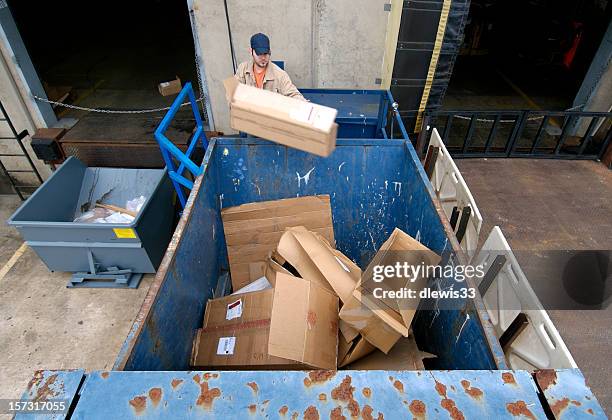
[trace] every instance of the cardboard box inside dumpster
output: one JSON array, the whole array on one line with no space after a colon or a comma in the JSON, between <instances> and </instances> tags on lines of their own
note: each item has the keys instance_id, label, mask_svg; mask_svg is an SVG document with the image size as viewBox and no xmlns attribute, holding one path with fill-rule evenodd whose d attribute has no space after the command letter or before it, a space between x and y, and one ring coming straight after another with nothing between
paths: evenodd
<instances>
[{"instance_id":1,"label":"cardboard box inside dumpster","mask_svg":"<svg viewBox=\"0 0 612 420\"><path fill-rule=\"evenodd\" d=\"M266 139L294 148L325 157L332 153L335 147L338 125L334 122L337 114L336 109L289 97L269 91L242 84L233 76L224 81L227 99L230 104L230 124L233 129Z\"/></svg>"},{"instance_id":2,"label":"cardboard box inside dumpster","mask_svg":"<svg viewBox=\"0 0 612 420\"><path fill-rule=\"evenodd\" d=\"M310 230L319 234L333 246L335 246L330 200L329 195L319 195L251 203L223 209L221 213L224 229L233 289L237 290L258 279L263 273L263 266L269 255L275 250L282 235L287 227L303 226Z\"/></svg>"},{"instance_id":3,"label":"cardboard box inside dumpster","mask_svg":"<svg viewBox=\"0 0 612 420\"><path fill-rule=\"evenodd\" d=\"M418 272L397 270L390 275L383 274L380 268L399 267L419 267L436 266L440 260L439 256L419 242L399 229L395 228L388 240L380 248L362 275L360 283L355 289L353 296L396 332L407 337L413 319L419 303L419 292L426 286L427 278L422 270ZM378 296L385 290L393 292L404 290L414 290L415 298L375 297L373 291L378 288ZM375 276L382 277L375 280Z\"/></svg>"},{"instance_id":4,"label":"cardboard box inside dumpster","mask_svg":"<svg viewBox=\"0 0 612 420\"><path fill-rule=\"evenodd\" d=\"M337 364L338 328L338 298L332 293L312 282L282 273L277 273L275 288L239 295L232 295L208 301L202 329L198 330L192 354L192 366L200 368L223 367L254 369L335 369Z\"/></svg>"}]
</instances>

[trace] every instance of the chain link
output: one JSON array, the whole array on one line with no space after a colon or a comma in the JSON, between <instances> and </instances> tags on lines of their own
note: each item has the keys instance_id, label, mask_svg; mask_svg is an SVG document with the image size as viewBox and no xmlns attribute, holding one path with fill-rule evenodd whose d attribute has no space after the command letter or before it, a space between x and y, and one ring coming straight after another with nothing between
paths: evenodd
<instances>
[{"instance_id":1,"label":"chain link","mask_svg":"<svg viewBox=\"0 0 612 420\"><path fill-rule=\"evenodd\" d=\"M104 109L84 107L70 104L67 104L50 100L40 97L36 95L32 95L34 99L39 101L66 108L84 111L101 113L112 114L140 114L160 112L169 110L170 106L166 107L158 108L135 110L120 110ZM196 99L196 102L200 102L205 100L204 96L200 96L200 98ZM180 105L181 107L186 106L190 104L190 102L185 102Z\"/></svg>"}]
</instances>

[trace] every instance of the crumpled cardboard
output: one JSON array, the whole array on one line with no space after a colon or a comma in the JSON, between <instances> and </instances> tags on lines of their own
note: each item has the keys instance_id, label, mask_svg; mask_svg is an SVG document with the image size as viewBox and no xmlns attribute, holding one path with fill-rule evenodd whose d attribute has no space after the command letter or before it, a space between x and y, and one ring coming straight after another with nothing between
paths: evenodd
<instances>
[{"instance_id":1,"label":"crumpled cardboard","mask_svg":"<svg viewBox=\"0 0 612 420\"><path fill-rule=\"evenodd\" d=\"M302 278L312 281L336 294L342 302L350 298L361 273L360 268L340 252L334 249L325 241L302 226L288 228L281 237L276 252L297 270Z\"/></svg>"},{"instance_id":2,"label":"crumpled cardboard","mask_svg":"<svg viewBox=\"0 0 612 420\"><path fill-rule=\"evenodd\" d=\"M353 296L368 308L387 325L400 334L407 337L412 320L416 312L419 300L418 292L426 286L427 278L421 275L412 281L403 277L393 277L384 279L383 282L374 282L373 277L374 266L393 266L397 263L403 264L405 262L412 266L426 265L435 266L439 263L441 257L407 234L396 228L388 239L380 248L362 275L360 283L355 289ZM378 286L386 290L398 290L405 288L416 290L416 298L412 299L374 298L373 292Z\"/></svg>"}]
</instances>

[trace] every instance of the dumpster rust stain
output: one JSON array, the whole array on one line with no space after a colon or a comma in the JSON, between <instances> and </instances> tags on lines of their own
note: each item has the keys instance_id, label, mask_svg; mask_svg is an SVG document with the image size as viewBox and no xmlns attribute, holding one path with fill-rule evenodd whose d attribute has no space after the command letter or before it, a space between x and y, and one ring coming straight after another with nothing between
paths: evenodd
<instances>
[{"instance_id":1,"label":"dumpster rust stain","mask_svg":"<svg viewBox=\"0 0 612 420\"><path fill-rule=\"evenodd\" d=\"M34 402L41 401L45 401L51 397L55 396L59 393L50 388L55 382L58 375L54 374L47 378L44 384L37 390L36 395L33 400ZM63 388L63 384L60 384L60 387Z\"/></svg>"},{"instance_id":2,"label":"dumpster rust stain","mask_svg":"<svg viewBox=\"0 0 612 420\"><path fill-rule=\"evenodd\" d=\"M319 393L319 400L322 401L326 401L327 399L327 395L325 393L321 393L320 395Z\"/></svg>"},{"instance_id":3,"label":"dumpster rust stain","mask_svg":"<svg viewBox=\"0 0 612 420\"><path fill-rule=\"evenodd\" d=\"M297 412L293 412L291 416L291 420L297 420L299 416L299 413Z\"/></svg>"},{"instance_id":4,"label":"dumpster rust stain","mask_svg":"<svg viewBox=\"0 0 612 420\"><path fill-rule=\"evenodd\" d=\"M367 387L365 388L363 388L362 393L364 397L369 398L371 397L372 393L371 389Z\"/></svg>"},{"instance_id":5,"label":"dumpster rust stain","mask_svg":"<svg viewBox=\"0 0 612 420\"><path fill-rule=\"evenodd\" d=\"M532 412L529 409L524 401L520 400L513 403L507 403L506 406L507 411L512 415L516 417L523 416L532 419L536 419Z\"/></svg>"},{"instance_id":6,"label":"dumpster rust stain","mask_svg":"<svg viewBox=\"0 0 612 420\"><path fill-rule=\"evenodd\" d=\"M330 420L346 420L346 418L342 413L342 407L339 406L331 410L330 415Z\"/></svg>"},{"instance_id":7,"label":"dumpster rust stain","mask_svg":"<svg viewBox=\"0 0 612 420\"><path fill-rule=\"evenodd\" d=\"M536 371L536 379L542 390L542 391L546 391L550 386L557 383L557 376L555 371L551 369L545 369L543 370Z\"/></svg>"},{"instance_id":8,"label":"dumpster rust stain","mask_svg":"<svg viewBox=\"0 0 612 420\"><path fill-rule=\"evenodd\" d=\"M402 382L398 380L396 380L393 382L393 386L401 393L404 393L404 387Z\"/></svg>"},{"instance_id":9,"label":"dumpster rust stain","mask_svg":"<svg viewBox=\"0 0 612 420\"><path fill-rule=\"evenodd\" d=\"M107 379L109 376L109 372L103 372L102 371L101 376L103 379Z\"/></svg>"},{"instance_id":10,"label":"dumpster rust stain","mask_svg":"<svg viewBox=\"0 0 612 420\"><path fill-rule=\"evenodd\" d=\"M342 383L333 389L332 388L331 396L334 400L349 401L353 399L353 392L355 388L351 386L351 381L352 381L351 377L347 375L342 381Z\"/></svg>"},{"instance_id":11,"label":"dumpster rust stain","mask_svg":"<svg viewBox=\"0 0 612 420\"><path fill-rule=\"evenodd\" d=\"M347 408L352 417L358 417L360 412L360 408L358 403L354 399L350 399L348 403Z\"/></svg>"},{"instance_id":12,"label":"dumpster rust stain","mask_svg":"<svg viewBox=\"0 0 612 420\"><path fill-rule=\"evenodd\" d=\"M581 402L574 400L572 400L571 403L576 406L580 406L582 405Z\"/></svg>"},{"instance_id":13,"label":"dumpster rust stain","mask_svg":"<svg viewBox=\"0 0 612 420\"><path fill-rule=\"evenodd\" d=\"M370 405L365 405L362 410L361 415L362 419L365 420L374 420L374 418L372 414L373 413L373 409ZM377 416L377 420L384 420L384 416L382 412L378 412Z\"/></svg>"},{"instance_id":14,"label":"dumpster rust stain","mask_svg":"<svg viewBox=\"0 0 612 420\"><path fill-rule=\"evenodd\" d=\"M594 415L594 413L592 409L590 407L587 411L589 414Z\"/></svg>"},{"instance_id":15,"label":"dumpster rust stain","mask_svg":"<svg viewBox=\"0 0 612 420\"><path fill-rule=\"evenodd\" d=\"M505 384L517 385L517 384L514 377L512 373L508 372L504 372L503 374L502 372L502 379Z\"/></svg>"},{"instance_id":16,"label":"dumpster rust stain","mask_svg":"<svg viewBox=\"0 0 612 420\"><path fill-rule=\"evenodd\" d=\"M442 383L435 380L435 388L439 395L444 398L446 399L447 397L447 390L446 386Z\"/></svg>"},{"instance_id":17,"label":"dumpster rust stain","mask_svg":"<svg viewBox=\"0 0 612 420\"><path fill-rule=\"evenodd\" d=\"M199 384L200 384L201 379L199 374L197 374L193 376L193 381Z\"/></svg>"},{"instance_id":18,"label":"dumpster rust stain","mask_svg":"<svg viewBox=\"0 0 612 420\"><path fill-rule=\"evenodd\" d=\"M183 380L181 379L174 379L171 381L171 385L173 389L176 389L179 385L183 383Z\"/></svg>"},{"instance_id":19,"label":"dumpster rust stain","mask_svg":"<svg viewBox=\"0 0 612 420\"><path fill-rule=\"evenodd\" d=\"M162 397L162 389L160 388L151 388L148 393L150 399L154 407L156 407L159 403Z\"/></svg>"},{"instance_id":20,"label":"dumpster rust stain","mask_svg":"<svg viewBox=\"0 0 612 420\"><path fill-rule=\"evenodd\" d=\"M246 385L250 387L255 394L257 394L259 389L258 390L258 386L256 382L248 382Z\"/></svg>"},{"instance_id":21,"label":"dumpster rust stain","mask_svg":"<svg viewBox=\"0 0 612 420\"><path fill-rule=\"evenodd\" d=\"M440 404L442 408L449 412L450 417L454 420L465 420L465 418L463 414L458 408L455 403L452 399L444 398L441 402Z\"/></svg>"},{"instance_id":22,"label":"dumpster rust stain","mask_svg":"<svg viewBox=\"0 0 612 420\"><path fill-rule=\"evenodd\" d=\"M305 387L310 387L312 385L312 381L308 378L304 378L303 382Z\"/></svg>"},{"instance_id":23,"label":"dumpster rust stain","mask_svg":"<svg viewBox=\"0 0 612 420\"><path fill-rule=\"evenodd\" d=\"M130 407L131 405L133 409L137 415L141 414L146 408L146 403L147 397L145 396L137 396L135 397L129 401Z\"/></svg>"},{"instance_id":24,"label":"dumpster rust stain","mask_svg":"<svg viewBox=\"0 0 612 420\"><path fill-rule=\"evenodd\" d=\"M327 381L335 376L337 372L332 370L317 370L315 371L310 371L308 375L309 375L309 380L310 384L309 385L313 383L323 383Z\"/></svg>"},{"instance_id":25,"label":"dumpster rust stain","mask_svg":"<svg viewBox=\"0 0 612 420\"><path fill-rule=\"evenodd\" d=\"M215 379L219 377L219 374L217 373L213 373L207 372L203 374L203 379L207 381L213 378Z\"/></svg>"},{"instance_id":26,"label":"dumpster rust stain","mask_svg":"<svg viewBox=\"0 0 612 420\"><path fill-rule=\"evenodd\" d=\"M36 386L40 383L44 376L43 374L43 370L36 370L33 377L29 382L27 387L28 391L32 389L32 387Z\"/></svg>"},{"instance_id":27,"label":"dumpster rust stain","mask_svg":"<svg viewBox=\"0 0 612 420\"><path fill-rule=\"evenodd\" d=\"M284 416L286 415L288 411L288 407L286 405L282 406L279 410L279 414L282 416Z\"/></svg>"},{"instance_id":28,"label":"dumpster rust stain","mask_svg":"<svg viewBox=\"0 0 612 420\"><path fill-rule=\"evenodd\" d=\"M409 404L409 409L413 416L418 419L424 419L426 416L426 405L423 401L419 400L414 400Z\"/></svg>"},{"instance_id":29,"label":"dumpster rust stain","mask_svg":"<svg viewBox=\"0 0 612 420\"><path fill-rule=\"evenodd\" d=\"M559 417L564 410L568 407L570 402L569 398L565 398L561 399L550 405L550 407L555 417Z\"/></svg>"},{"instance_id":30,"label":"dumpster rust stain","mask_svg":"<svg viewBox=\"0 0 612 420\"><path fill-rule=\"evenodd\" d=\"M220 388L215 388L209 389L208 382L204 381L205 382L199 383L200 389L200 394L196 402L196 405L201 406L205 408L211 408L215 398L219 397L221 394Z\"/></svg>"},{"instance_id":31,"label":"dumpster rust stain","mask_svg":"<svg viewBox=\"0 0 612 420\"><path fill-rule=\"evenodd\" d=\"M465 393L469 395L471 397L476 399L480 399L482 397L483 393L479 388L475 387L471 387L471 386L470 382L466 380L461 380L461 384L464 389Z\"/></svg>"},{"instance_id":32,"label":"dumpster rust stain","mask_svg":"<svg viewBox=\"0 0 612 420\"><path fill-rule=\"evenodd\" d=\"M251 413L251 414L255 414L257 409L257 405L256 404L252 404L248 406L248 408Z\"/></svg>"},{"instance_id":33,"label":"dumpster rust stain","mask_svg":"<svg viewBox=\"0 0 612 420\"><path fill-rule=\"evenodd\" d=\"M319 420L320 418L318 411L315 406L309 406L304 412L303 416L304 420Z\"/></svg>"}]
</instances>

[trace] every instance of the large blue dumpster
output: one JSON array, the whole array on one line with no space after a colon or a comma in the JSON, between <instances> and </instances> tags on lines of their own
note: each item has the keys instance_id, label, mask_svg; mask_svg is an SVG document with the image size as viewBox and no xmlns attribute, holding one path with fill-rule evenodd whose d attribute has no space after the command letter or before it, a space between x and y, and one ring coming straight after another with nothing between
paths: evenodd
<instances>
[{"instance_id":1,"label":"large blue dumpster","mask_svg":"<svg viewBox=\"0 0 612 420\"><path fill-rule=\"evenodd\" d=\"M393 98L385 91L305 91L312 101L339 107L340 138L334 153L326 159L261 140L246 138L212 138L204 157L203 172L195 182L180 221L142 307L116 359L113 371L37 371L22 398L37 401L42 391L52 399L72 402L71 418L309 418L382 418L386 419L421 418L543 418L561 402L572 401L563 412L571 417L588 414L588 418L606 418L579 370L543 371L539 381L525 371L508 371L502 351L478 296L450 309L429 301L417 314L412 325L419 347L438 356L428 369L451 369L420 371L292 371L188 371L194 331L201 326L204 309L222 273L229 271L220 209L249 202L316 194L330 194L337 247L363 267L396 226L445 257L452 253L456 263L467 263L397 114L388 108Z\"/></svg>"},{"instance_id":2,"label":"large blue dumpster","mask_svg":"<svg viewBox=\"0 0 612 420\"><path fill-rule=\"evenodd\" d=\"M204 171L196 182L150 293L116 361L115 370L188 370L194 332L201 324L205 305L222 274L229 271L220 208L251 202L318 194L330 194L337 247L364 268L379 247L397 226L440 254L456 253L461 258L461 251L400 120L390 107L393 99L384 91L306 91L305 95L314 101L338 107L340 132L357 137L338 139L336 151L326 159L259 139L243 138L217 138L211 140L203 162ZM493 369L506 367L503 353L490 327L480 301L467 299L459 310L420 311L412 326L421 349L437 355L435 367L445 369ZM389 138L391 130L401 139ZM358 112L357 120L351 116Z\"/></svg>"}]
</instances>

